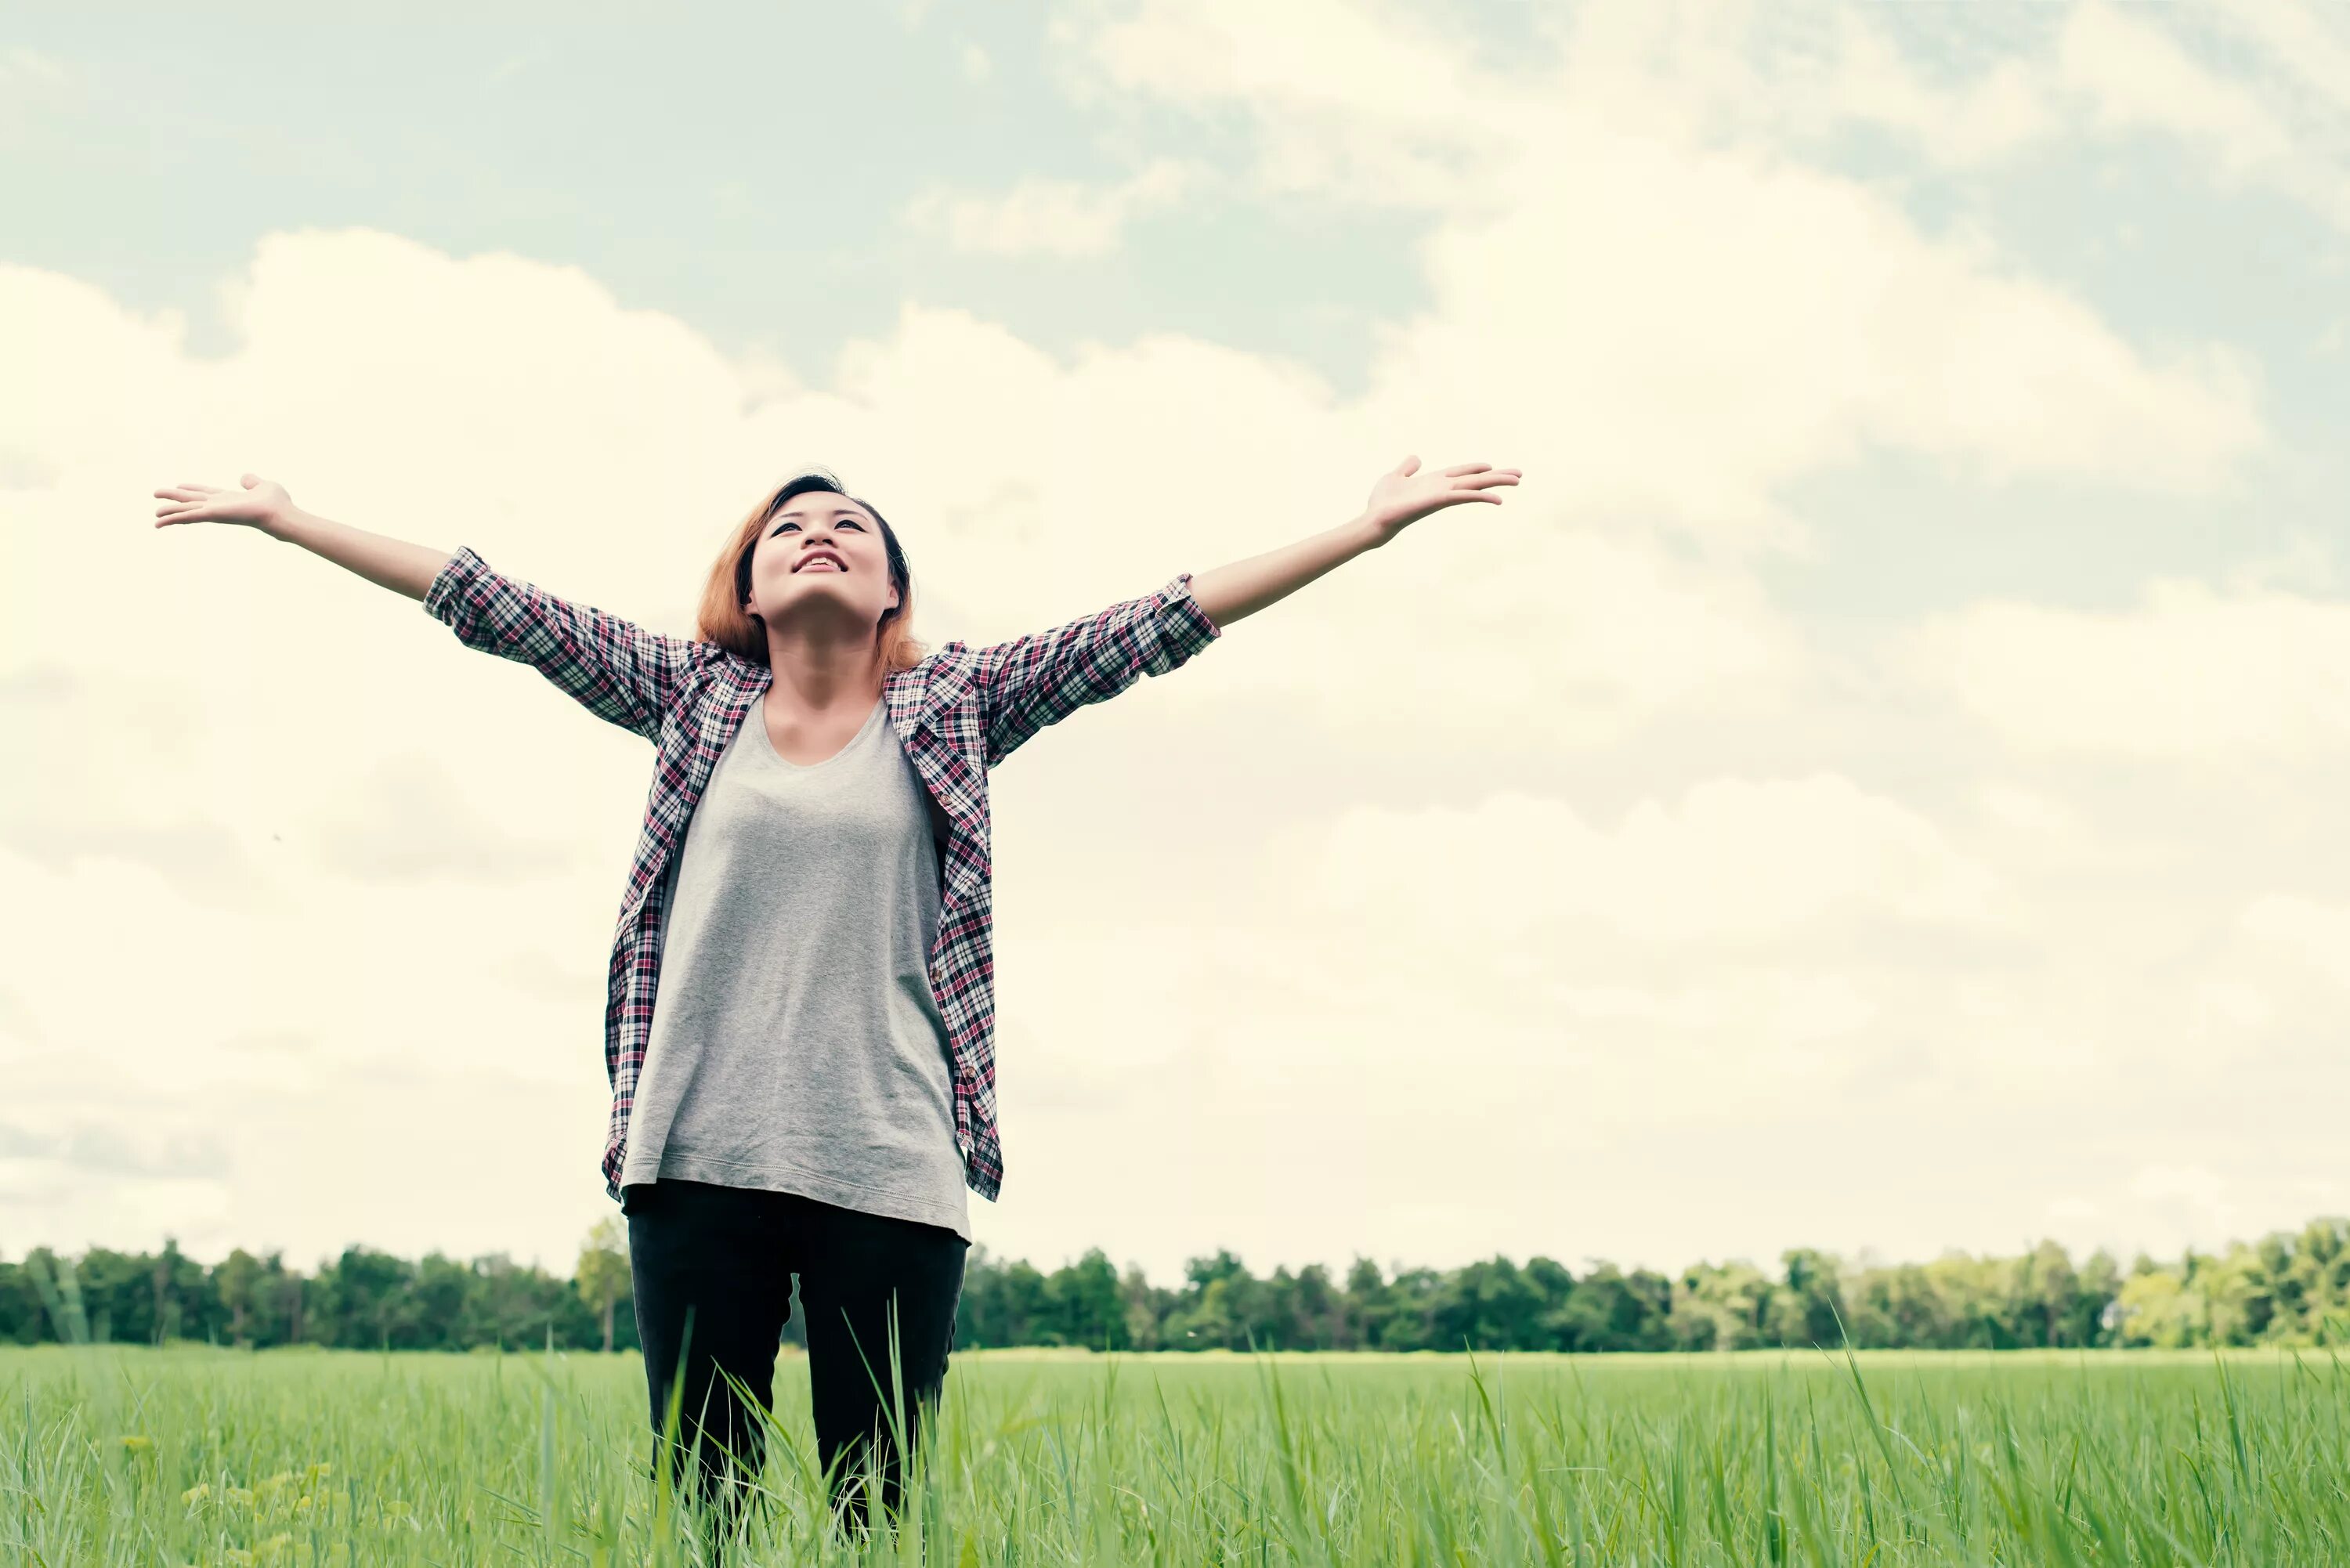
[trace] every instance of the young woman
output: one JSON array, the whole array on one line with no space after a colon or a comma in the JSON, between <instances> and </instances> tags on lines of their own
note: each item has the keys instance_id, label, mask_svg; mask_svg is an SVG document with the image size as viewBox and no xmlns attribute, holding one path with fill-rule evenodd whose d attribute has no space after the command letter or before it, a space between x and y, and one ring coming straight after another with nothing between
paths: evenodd
<instances>
[{"instance_id":1,"label":"young woman","mask_svg":"<svg viewBox=\"0 0 2350 1568\"><path fill-rule=\"evenodd\" d=\"M1443 506L1500 500L1521 471L1471 462L1424 474L1411 457L1378 478L1353 520L1049 630L973 649L956 640L926 656L910 634L914 586L904 551L879 513L823 473L803 474L763 497L731 531L708 576L693 639L660 635L496 572L469 547L452 553L368 533L301 510L280 484L246 473L239 489L186 483L158 491L157 524L245 524L421 601L467 646L528 664L592 712L655 743L657 763L609 961L605 1051L614 1101L601 1170L629 1220L632 1277L659 1467L664 1417L678 1408L677 1440L725 1517L762 1459L761 1428L793 1273L799 1276L818 1449L836 1508L860 1501L859 1474L879 1469L884 1506L899 1506L898 1411L910 1449L944 1379L968 1241L967 1187L993 1200L1003 1178L994 1119L988 771L1041 728L1180 664L1231 626Z\"/></svg>"}]
</instances>

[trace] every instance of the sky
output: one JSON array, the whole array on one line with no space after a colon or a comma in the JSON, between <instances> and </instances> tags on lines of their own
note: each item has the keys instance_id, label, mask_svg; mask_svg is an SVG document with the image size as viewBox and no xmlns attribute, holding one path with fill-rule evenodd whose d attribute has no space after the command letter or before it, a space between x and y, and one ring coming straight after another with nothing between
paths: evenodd
<instances>
[{"instance_id":1,"label":"sky","mask_svg":"<svg viewBox=\"0 0 2350 1568\"><path fill-rule=\"evenodd\" d=\"M604 1197L603 974L653 756L522 667L467 650L415 603L244 528L152 528L157 486L262 472L313 513L444 549L678 636L729 524L800 465L825 464L888 514L914 564L922 637L995 641L1344 524L1400 457L1523 468L1504 504L1445 509L1027 745L992 778L1003 1199L972 1205L978 1242L1048 1268L1095 1246L1166 1282L1220 1246L1259 1268L1549 1257L1666 1267L1813 1246L1886 1261L2060 1243L2169 1255L2350 1210L2339 1150L2350 1023L2350 18L2320 0L1872 3L1064 0L1007 7L929 0L875 6L422 6L379 22L286 6L16 8L0 26L1 717L17 745L0 798L0 1257L36 1245L278 1249L302 1268L353 1244L569 1265Z\"/></svg>"}]
</instances>

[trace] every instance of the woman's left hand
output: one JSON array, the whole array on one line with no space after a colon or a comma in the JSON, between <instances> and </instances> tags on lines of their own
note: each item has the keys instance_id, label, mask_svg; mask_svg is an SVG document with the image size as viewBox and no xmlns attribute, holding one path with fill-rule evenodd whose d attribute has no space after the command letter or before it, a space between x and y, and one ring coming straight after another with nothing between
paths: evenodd
<instances>
[{"instance_id":1,"label":"woman's left hand","mask_svg":"<svg viewBox=\"0 0 2350 1568\"><path fill-rule=\"evenodd\" d=\"M1394 469L1381 475L1372 489L1362 518L1380 545L1389 541L1408 524L1437 510L1465 502L1487 502L1499 504L1503 498L1492 487L1516 484L1523 472L1516 469L1495 469L1485 463L1462 463L1428 473L1419 473L1419 461L1416 455L1407 457Z\"/></svg>"}]
</instances>

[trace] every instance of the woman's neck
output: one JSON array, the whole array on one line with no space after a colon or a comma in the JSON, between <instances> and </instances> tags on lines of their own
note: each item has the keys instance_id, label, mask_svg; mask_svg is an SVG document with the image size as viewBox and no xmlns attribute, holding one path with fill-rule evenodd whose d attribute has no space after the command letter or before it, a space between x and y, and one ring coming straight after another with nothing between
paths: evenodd
<instances>
[{"instance_id":1,"label":"woman's neck","mask_svg":"<svg viewBox=\"0 0 2350 1568\"><path fill-rule=\"evenodd\" d=\"M836 641L805 639L771 630L768 638L772 682L769 699L791 711L814 714L848 709L862 713L882 694L886 672L879 639L869 639L861 646Z\"/></svg>"}]
</instances>

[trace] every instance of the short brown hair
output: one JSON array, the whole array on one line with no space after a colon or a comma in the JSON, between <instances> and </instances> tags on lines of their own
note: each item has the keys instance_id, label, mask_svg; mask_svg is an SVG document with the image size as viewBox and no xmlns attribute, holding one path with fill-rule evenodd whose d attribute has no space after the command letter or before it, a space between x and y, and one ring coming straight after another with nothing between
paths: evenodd
<instances>
[{"instance_id":1,"label":"short brown hair","mask_svg":"<svg viewBox=\"0 0 2350 1568\"><path fill-rule=\"evenodd\" d=\"M709 574L697 618L695 638L716 645L745 659L764 666L769 659L764 626L742 607L750 594L750 572L757 540L764 525L789 499L806 493L835 493L860 506L880 526L891 578L899 592L899 605L884 613L876 628L883 645L885 671L911 668L926 655L926 645L913 638L910 628L914 597L910 569L891 526L870 504L846 492L837 478L819 469L795 475L753 507L731 532Z\"/></svg>"}]
</instances>

